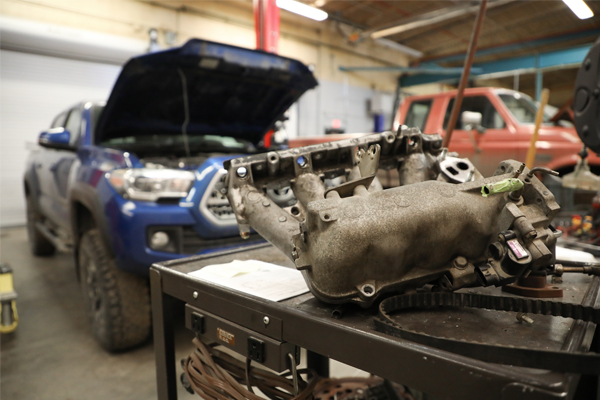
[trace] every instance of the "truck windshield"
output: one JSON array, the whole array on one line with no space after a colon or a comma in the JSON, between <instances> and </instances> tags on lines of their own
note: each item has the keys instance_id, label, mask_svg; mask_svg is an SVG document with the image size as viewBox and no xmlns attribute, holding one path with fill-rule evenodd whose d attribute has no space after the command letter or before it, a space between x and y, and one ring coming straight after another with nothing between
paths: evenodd
<instances>
[{"instance_id":1,"label":"truck windshield","mask_svg":"<svg viewBox=\"0 0 600 400\"><path fill-rule=\"evenodd\" d=\"M185 147L185 140L182 135L167 135L154 134L145 136L129 136L112 138L101 143L101 145L131 151L139 151L155 149L168 150L183 150ZM211 135L189 135L187 141L190 148L194 151L215 152L252 153L256 152L255 147L249 142L227 136Z\"/></svg>"},{"instance_id":2,"label":"truck windshield","mask_svg":"<svg viewBox=\"0 0 600 400\"><path fill-rule=\"evenodd\" d=\"M99 117L105 106L105 102L100 102L102 103L96 103L92 105L91 112L91 129L94 133L99 119Z\"/></svg>"},{"instance_id":3,"label":"truck windshield","mask_svg":"<svg viewBox=\"0 0 600 400\"><path fill-rule=\"evenodd\" d=\"M535 119L538 107L529 96L519 93L504 93L499 95L500 98L518 122L524 124L531 124L535 123ZM549 122L549 117L545 114L544 117L543 122Z\"/></svg>"}]
</instances>

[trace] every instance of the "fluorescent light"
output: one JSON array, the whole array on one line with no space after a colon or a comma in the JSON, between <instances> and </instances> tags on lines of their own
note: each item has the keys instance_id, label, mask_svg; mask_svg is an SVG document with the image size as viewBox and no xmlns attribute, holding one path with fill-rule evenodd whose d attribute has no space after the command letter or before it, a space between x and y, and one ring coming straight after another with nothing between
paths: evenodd
<instances>
[{"instance_id":1,"label":"fluorescent light","mask_svg":"<svg viewBox=\"0 0 600 400\"><path fill-rule=\"evenodd\" d=\"M583 0L563 0L563 1L579 19L586 19L590 18L594 16L593 12Z\"/></svg>"},{"instance_id":2,"label":"fluorescent light","mask_svg":"<svg viewBox=\"0 0 600 400\"><path fill-rule=\"evenodd\" d=\"M276 3L279 8L292 12L317 21L322 21L328 18L328 14L323 11L294 0L276 0Z\"/></svg>"}]
</instances>

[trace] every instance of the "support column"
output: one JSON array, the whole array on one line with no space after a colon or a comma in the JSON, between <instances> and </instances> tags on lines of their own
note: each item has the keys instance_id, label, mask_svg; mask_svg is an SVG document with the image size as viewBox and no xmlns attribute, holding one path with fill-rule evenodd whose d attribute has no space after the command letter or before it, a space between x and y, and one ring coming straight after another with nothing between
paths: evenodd
<instances>
[{"instance_id":1,"label":"support column","mask_svg":"<svg viewBox=\"0 0 600 400\"><path fill-rule=\"evenodd\" d=\"M397 83L395 92L394 96L393 107L391 115L390 130L394 132L394 122L396 118L398 115L400 102L401 88L401 82L402 74L400 74L397 79Z\"/></svg>"},{"instance_id":2,"label":"support column","mask_svg":"<svg viewBox=\"0 0 600 400\"><path fill-rule=\"evenodd\" d=\"M280 22L279 9L276 4L276 0L254 0L255 34L256 32L256 48L267 52L274 53L278 53L278 42L280 31Z\"/></svg>"},{"instance_id":3,"label":"support column","mask_svg":"<svg viewBox=\"0 0 600 400\"><path fill-rule=\"evenodd\" d=\"M540 102L541 98L541 95L543 87L543 72L538 70L536 73L535 89L536 93L536 101Z\"/></svg>"},{"instance_id":4,"label":"support column","mask_svg":"<svg viewBox=\"0 0 600 400\"><path fill-rule=\"evenodd\" d=\"M536 70L535 83L535 100L538 102L542 101L541 100L541 95L543 87L543 73L540 69L540 58L539 54L535 56L535 66Z\"/></svg>"}]
</instances>

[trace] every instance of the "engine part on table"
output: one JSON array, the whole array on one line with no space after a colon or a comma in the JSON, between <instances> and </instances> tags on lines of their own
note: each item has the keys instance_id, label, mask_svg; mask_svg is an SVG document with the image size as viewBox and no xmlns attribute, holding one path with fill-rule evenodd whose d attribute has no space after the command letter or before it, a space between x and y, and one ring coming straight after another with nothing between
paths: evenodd
<instances>
[{"instance_id":1,"label":"engine part on table","mask_svg":"<svg viewBox=\"0 0 600 400\"><path fill-rule=\"evenodd\" d=\"M441 145L441 136L421 134L418 128L404 128L395 133L391 132L294 149L233 159L226 163L228 195L242 236L248 236L251 227L291 258L302 273L312 293L320 300L331 303L355 302L366 308L385 292L404 291L435 283L445 291L471 286L505 285L516 281L518 277L546 267L554 259L554 247L558 233L549 225L560 208L547 188L519 162L511 160L501 162L494 176L483 180L477 170L472 173L473 180L457 184L451 183L439 166L447 156ZM295 213L286 211L272 202L265 193L272 185L286 186L290 184L298 203ZM402 186L384 190L369 190L378 167L398 169ZM509 179L522 181L524 187L508 186L512 191L482 196L482 188L499 187ZM351 179L337 187L326 189L321 180L333 174L343 175L346 171Z\"/></svg>"},{"instance_id":2,"label":"engine part on table","mask_svg":"<svg viewBox=\"0 0 600 400\"><path fill-rule=\"evenodd\" d=\"M563 297L563 289L560 287L553 284L548 284L545 271L538 274L530 274L527 276L520 276L516 282L502 286L502 291L514 294L521 296L539 298L556 298Z\"/></svg>"},{"instance_id":3,"label":"engine part on table","mask_svg":"<svg viewBox=\"0 0 600 400\"><path fill-rule=\"evenodd\" d=\"M585 58L577 74L575 85L573 106L575 127L579 136L584 144L596 153L600 152L600 128L599 120L600 116L599 112L600 106L600 88L598 84L600 81L600 37L592 47Z\"/></svg>"},{"instance_id":4,"label":"engine part on table","mask_svg":"<svg viewBox=\"0 0 600 400\"><path fill-rule=\"evenodd\" d=\"M374 320L377 331L408 340L484 361L561 372L571 372L596 375L600 374L600 353L589 353L545 350L466 341L460 338L450 338L433 336L422 332L416 332L405 329L392 319L395 314L407 309L439 307L465 307L533 314L552 315L600 324L600 309L592 305L598 303L600 290L600 278L595 277L584 299L582 304L571 304L558 301L553 301L468 293L425 292L392 296L382 301L379 306L379 318Z\"/></svg>"},{"instance_id":5,"label":"engine part on table","mask_svg":"<svg viewBox=\"0 0 600 400\"><path fill-rule=\"evenodd\" d=\"M565 175L562 179L562 186L566 188L575 189L595 191L600 190L600 177L591 172L587 159L588 151L585 145L584 145L578 155L580 156L573 172Z\"/></svg>"},{"instance_id":6,"label":"engine part on table","mask_svg":"<svg viewBox=\"0 0 600 400\"><path fill-rule=\"evenodd\" d=\"M583 273L589 275L600 276L600 263L593 263L577 261L559 260L550 268L549 274L557 276L561 276L565 273Z\"/></svg>"},{"instance_id":7,"label":"engine part on table","mask_svg":"<svg viewBox=\"0 0 600 400\"><path fill-rule=\"evenodd\" d=\"M192 342L196 348L182 364L186 379L182 378L182 382L188 391L188 385L191 390L207 400L237 400L241 398L252 400L265 400L259 395L254 393L252 387L256 387L269 398L275 400L287 399L292 400L312 400L314 390L318 378L314 371L307 369L295 370L296 363L294 359L291 363L292 367L289 373L285 375L278 375L272 372L259 368L252 368L248 358L245 364L237 359L212 347L205 345L195 337ZM306 374L308 382L303 379L300 374ZM286 376L292 375L291 379Z\"/></svg>"}]
</instances>

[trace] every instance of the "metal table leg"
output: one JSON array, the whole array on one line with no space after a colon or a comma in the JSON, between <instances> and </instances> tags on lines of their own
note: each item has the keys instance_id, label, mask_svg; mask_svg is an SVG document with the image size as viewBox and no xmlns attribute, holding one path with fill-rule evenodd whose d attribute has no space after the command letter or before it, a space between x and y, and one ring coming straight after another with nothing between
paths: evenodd
<instances>
[{"instance_id":1,"label":"metal table leg","mask_svg":"<svg viewBox=\"0 0 600 400\"><path fill-rule=\"evenodd\" d=\"M173 298L162 292L162 284L160 272L150 268L150 278L153 324L154 346L156 361L157 386L158 400L177 400L177 384L175 364L174 328L172 306Z\"/></svg>"},{"instance_id":2,"label":"metal table leg","mask_svg":"<svg viewBox=\"0 0 600 400\"><path fill-rule=\"evenodd\" d=\"M320 377L329 377L330 373L329 362L329 358L317 353L307 350L307 367L314 370Z\"/></svg>"}]
</instances>

